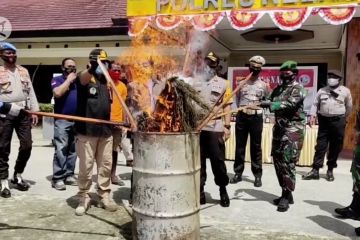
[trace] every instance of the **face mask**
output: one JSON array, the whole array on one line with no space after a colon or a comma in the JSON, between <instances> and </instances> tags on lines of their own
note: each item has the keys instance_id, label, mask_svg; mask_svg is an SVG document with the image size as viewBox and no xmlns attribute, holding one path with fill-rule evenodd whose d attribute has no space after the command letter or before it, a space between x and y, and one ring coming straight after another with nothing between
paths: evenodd
<instances>
[{"instance_id":1,"label":"face mask","mask_svg":"<svg viewBox=\"0 0 360 240\"><path fill-rule=\"evenodd\" d=\"M69 68L64 68L64 73L69 74L73 72L74 73L76 73L76 67L67 67Z\"/></svg>"},{"instance_id":2,"label":"face mask","mask_svg":"<svg viewBox=\"0 0 360 240\"><path fill-rule=\"evenodd\" d=\"M111 77L113 81L119 81L121 75L122 74L118 71L109 70L109 74Z\"/></svg>"},{"instance_id":3,"label":"face mask","mask_svg":"<svg viewBox=\"0 0 360 240\"><path fill-rule=\"evenodd\" d=\"M328 86L333 87L335 87L339 85L339 79L335 78L328 78L327 82L328 84Z\"/></svg>"},{"instance_id":4,"label":"face mask","mask_svg":"<svg viewBox=\"0 0 360 240\"><path fill-rule=\"evenodd\" d=\"M9 64L15 64L17 59L17 56L16 55L8 56L1 55L1 59L5 62Z\"/></svg>"},{"instance_id":5,"label":"face mask","mask_svg":"<svg viewBox=\"0 0 360 240\"><path fill-rule=\"evenodd\" d=\"M206 66L204 70L204 72L207 78L207 80L211 80L211 77L212 79L215 75L216 74L215 69L211 68L208 66Z\"/></svg>"},{"instance_id":6,"label":"face mask","mask_svg":"<svg viewBox=\"0 0 360 240\"><path fill-rule=\"evenodd\" d=\"M249 71L254 74L251 75L255 77L258 76L260 74L261 70L259 69L251 68L250 66Z\"/></svg>"},{"instance_id":7,"label":"face mask","mask_svg":"<svg viewBox=\"0 0 360 240\"><path fill-rule=\"evenodd\" d=\"M285 73L281 73L280 75L280 79L284 81L285 82L290 82L294 80L295 79L295 75L293 73L291 74Z\"/></svg>"}]
</instances>

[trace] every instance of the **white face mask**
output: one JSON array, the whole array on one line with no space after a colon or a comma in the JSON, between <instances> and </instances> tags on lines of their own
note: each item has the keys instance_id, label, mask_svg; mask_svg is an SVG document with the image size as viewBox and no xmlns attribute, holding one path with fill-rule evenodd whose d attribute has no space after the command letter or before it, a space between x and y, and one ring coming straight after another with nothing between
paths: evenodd
<instances>
[{"instance_id":1,"label":"white face mask","mask_svg":"<svg viewBox=\"0 0 360 240\"><path fill-rule=\"evenodd\" d=\"M335 78L328 78L327 82L330 87L333 87L339 85L339 79Z\"/></svg>"}]
</instances>

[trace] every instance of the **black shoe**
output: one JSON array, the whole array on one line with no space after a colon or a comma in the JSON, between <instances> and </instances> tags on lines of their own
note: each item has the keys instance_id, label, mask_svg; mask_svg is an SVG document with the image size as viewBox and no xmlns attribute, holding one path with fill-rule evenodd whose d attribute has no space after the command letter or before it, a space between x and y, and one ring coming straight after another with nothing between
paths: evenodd
<instances>
[{"instance_id":1,"label":"black shoe","mask_svg":"<svg viewBox=\"0 0 360 240\"><path fill-rule=\"evenodd\" d=\"M240 174L235 174L233 178L230 179L230 183L233 184L235 184L242 181L242 175Z\"/></svg>"},{"instance_id":2,"label":"black shoe","mask_svg":"<svg viewBox=\"0 0 360 240\"><path fill-rule=\"evenodd\" d=\"M11 183L15 185L15 189L16 188L20 191L29 191L27 190L31 187L30 186L27 182L24 181L22 177L17 177L14 173L14 176L12 180L11 179Z\"/></svg>"},{"instance_id":3,"label":"black shoe","mask_svg":"<svg viewBox=\"0 0 360 240\"><path fill-rule=\"evenodd\" d=\"M225 187L220 187L220 205L223 207L229 207L230 203L229 197Z\"/></svg>"},{"instance_id":4,"label":"black shoe","mask_svg":"<svg viewBox=\"0 0 360 240\"><path fill-rule=\"evenodd\" d=\"M289 205L290 204L294 204L293 196L291 192L290 192L287 197ZM282 196L273 200L274 205L279 205L281 198L284 197L284 193L283 192Z\"/></svg>"},{"instance_id":5,"label":"black shoe","mask_svg":"<svg viewBox=\"0 0 360 240\"><path fill-rule=\"evenodd\" d=\"M360 236L360 227L356 228L355 227L355 232L357 236Z\"/></svg>"},{"instance_id":6,"label":"black shoe","mask_svg":"<svg viewBox=\"0 0 360 240\"><path fill-rule=\"evenodd\" d=\"M338 215L339 214L341 217L346 218L357 220L360 220L360 216L357 215L353 209L349 206L348 207L342 208L336 208L335 211Z\"/></svg>"},{"instance_id":7,"label":"black shoe","mask_svg":"<svg viewBox=\"0 0 360 240\"><path fill-rule=\"evenodd\" d=\"M312 169L311 171L304 175L302 177L303 180L319 180L320 178L319 174L319 170L315 169Z\"/></svg>"},{"instance_id":8,"label":"black shoe","mask_svg":"<svg viewBox=\"0 0 360 240\"><path fill-rule=\"evenodd\" d=\"M286 212L288 210L289 206L289 202L287 198L284 197L280 199L278 206L277 211L282 212Z\"/></svg>"},{"instance_id":9,"label":"black shoe","mask_svg":"<svg viewBox=\"0 0 360 240\"><path fill-rule=\"evenodd\" d=\"M262 182L260 177L255 177L254 186L257 187L261 187L262 186Z\"/></svg>"},{"instance_id":10,"label":"black shoe","mask_svg":"<svg viewBox=\"0 0 360 240\"><path fill-rule=\"evenodd\" d=\"M202 205L206 204L206 197L204 192L200 192L200 205Z\"/></svg>"},{"instance_id":11,"label":"black shoe","mask_svg":"<svg viewBox=\"0 0 360 240\"><path fill-rule=\"evenodd\" d=\"M11 197L11 193L9 189L7 188L5 188L2 192L1 190L1 195L0 193L1 197L6 198L10 198Z\"/></svg>"},{"instance_id":12,"label":"black shoe","mask_svg":"<svg viewBox=\"0 0 360 240\"><path fill-rule=\"evenodd\" d=\"M332 170L328 170L326 174L326 180L330 182L334 181L334 176Z\"/></svg>"}]
</instances>

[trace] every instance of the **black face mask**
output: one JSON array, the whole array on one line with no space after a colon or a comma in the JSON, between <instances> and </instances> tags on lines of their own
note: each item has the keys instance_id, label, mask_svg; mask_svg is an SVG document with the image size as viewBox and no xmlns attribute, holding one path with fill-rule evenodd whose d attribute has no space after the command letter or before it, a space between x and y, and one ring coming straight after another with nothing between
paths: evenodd
<instances>
[{"instance_id":1,"label":"black face mask","mask_svg":"<svg viewBox=\"0 0 360 240\"><path fill-rule=\"evenodd\" d=\"M76 67L67 67L69 68L64 68L64 71L63 71L65 75L72 73L76 73Z\"/></svg>"},{"instance_id":2,"label":"black face mask","mask_svg":"<svg viewBox=\"0 0 360 240\"><path fill-rule=\"evenodd\" d=\"M294 80L295 78L295 74L281 73L280 75L280 79L284 81L285 82L290 82Z\"/></svg>"},{"instance_id":3,"label":"black face mask","mask_svg":"<svg viewBox=\"0 0 360 240\"><path fill-rule=\"evenodd\" d=\"M17 56L15 55L11 56L7 56L1 55L1 59L5 62L9 64L15 64L17 60Z\"/></svg>"},{"instance_id":4,"label":"black face mask","mask_svg":"<svg viewBox=\"0 0 360 240\"><path fill-rule=\"evenodd\" d=\"M262 69L258 69L252 68L250 66L249 71L253 74L251 75L255 77L258 76L260 74L261 70Z\"/></svg>"}]
</instances>

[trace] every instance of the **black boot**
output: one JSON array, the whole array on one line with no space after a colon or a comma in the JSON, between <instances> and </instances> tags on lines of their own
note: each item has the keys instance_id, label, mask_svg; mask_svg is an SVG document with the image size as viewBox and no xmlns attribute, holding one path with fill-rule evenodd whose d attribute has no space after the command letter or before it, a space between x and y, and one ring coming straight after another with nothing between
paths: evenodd
<instances>
[{"instance_id":1,"label":"black boot","mask_svg":"<svg viewBox=\"0 0 360 240\"><path fill-rule=\"evenodd\" d=\"M319 178L319 170L317 169L312 169L311 171L304 175L302 177L303 180L311 180L316 179L314 180L319 180L320 176Z\"/></svg>"},{"instance_id":2,"label":"black boot","mask_svg":"<svg viewBox=\"0 0 360 240\"><path fill-rule=\"evenodd\" d=\"M16 172L15 174L14 172L13 179L12 178L11 183L15 185L15 189L16 188L20 191L29 191L27 190L31 187L30 186L26 181L25 182L21 176L17 176Z\"/></svg>"},{"instance_id":3,"label":"black boot","mask_svg":"<svg viewBox=\"0 0 360 240\"><path fill-rule=\"evenodd\" d=\"M283 189L281 197L274 199L273 202L275 205L279 205L281 198L283 198L285 196L285 192ZM288 195L288 200L289 204L294 204L294 202L292 193L291 191Z\"/></svg>"},{"instance_id":4,"label":"black boot","mask_svg":"<svg viewBox=\"0 0 360 240\"><path fill-rule=\"evenodd\" d=\"M235 184L242 181L242 175L240 174L236 174L233 176L234 177L230 179L230 183L233 184Z\"/></svg>"},{"instance_id":5,"label":"black boot","mask_svg":"<svg viewBox=\"0 0 360 240\"><path fill-rule=\"evenodd\" d=\"M332 171L332 169L328 169L327 173L326 174L326 180L330 182L334 181L333 169Z\"/></svg>"},{"instance_id":6,"label":"black boot","mask_svg":"<svg viewBox=\"0 0 360 240\"><path fill-rule=\"evenodd\" d=\"M204 189L202 186L200 189L200 205L202 205L206 204L206 198L205 194Z\"/></svg>"},{"instance_id":7,"label":"black boot","mask_svg":"<svg viewBox=\"0 0 360 240\"><path fill-rule=\"evenodd\" d=\"M227 193L226 187L224 186L222 187L220 187L220 205L223 207L229 207L230 203L229 197Z\"/></svg>"},{"instance_id":8,"label":"black boot","mask_svg":"<svg viewBox=\"0 0 360 240\"><path fill-rule=\"evenodd\" d=\"M254 186L257 187L261 187L262 185L261 177L255 177Z\"/></svg>"},{"instance_id":9,"label":"black boot","mask_svg":"<svg viewBox=\"0 0 360 240\"><path fill-rule=\"evenodd\" d=\"M360 227L356 228L355 227L355 232L357 236L360 236Z\"/></svg>"},{"instance_id":10,"label":"black boot","mask_svg":"<svg viewBox=\"0 0 360 240\"><path fill-rule=\"evenodd\" d=\"M280 200L279 204L278 205L277 211L282 212L286 212L288 210L289 206L289 195L292 193L288 190L284 190L284 195Z\"/></svg>"}]
</instances>

